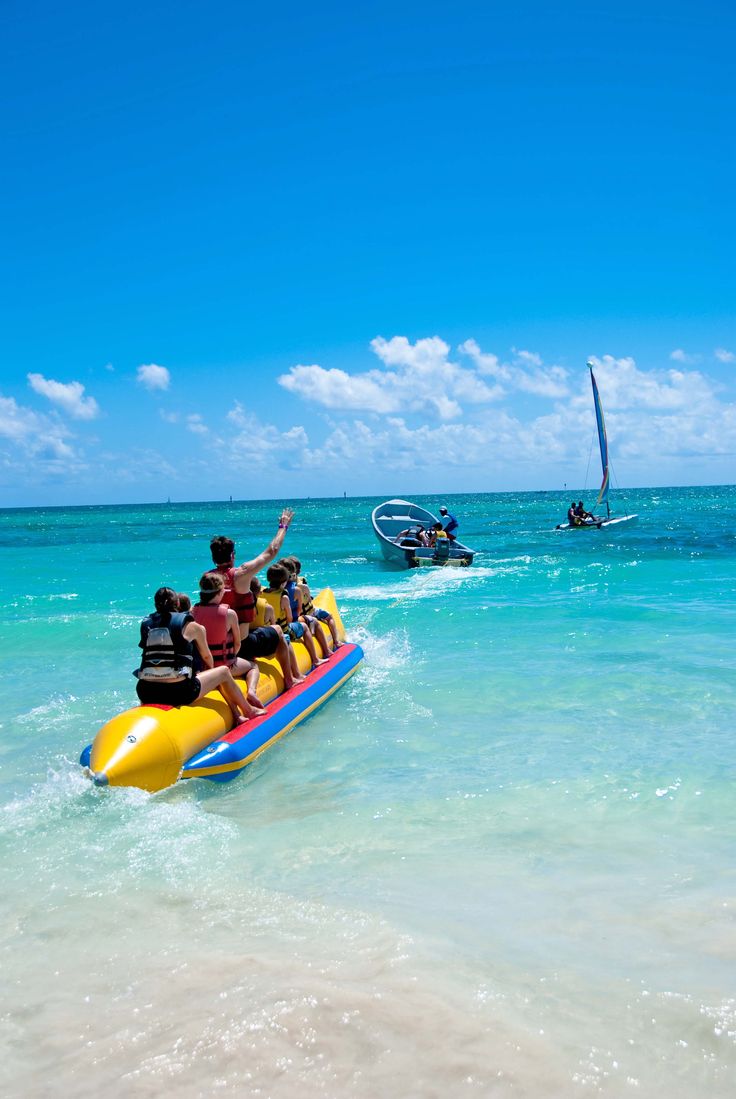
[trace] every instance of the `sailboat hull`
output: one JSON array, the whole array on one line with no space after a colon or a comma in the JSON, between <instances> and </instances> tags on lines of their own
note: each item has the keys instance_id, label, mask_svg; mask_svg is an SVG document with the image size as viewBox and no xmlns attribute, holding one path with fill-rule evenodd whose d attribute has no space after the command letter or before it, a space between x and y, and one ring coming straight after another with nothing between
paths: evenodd
<instances>
[{"instance_id":1,"label":"sailboat hull","mask_svg":"<svg viewBox=\"0 0 736 1099\"><path fill-rule=\"evenodd\" d=\"M555 530L564 531L579 531L589 529L615 531L627 527L629 528L637 524L638 518L638 513L626 516L605 518L600 520L590 520L578 525L572 526L566 522L558 525Z\"/></svg>"}]
</instances>

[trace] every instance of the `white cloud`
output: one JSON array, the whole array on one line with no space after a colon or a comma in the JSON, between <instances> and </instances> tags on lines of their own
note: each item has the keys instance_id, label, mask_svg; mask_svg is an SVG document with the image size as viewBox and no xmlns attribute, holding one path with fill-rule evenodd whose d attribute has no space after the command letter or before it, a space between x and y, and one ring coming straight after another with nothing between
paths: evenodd
<instances>
[{"instance_id":1,"label":"white cloud","mask_svg":"<svg viewBox=\"0 0 736 1099\"><path fill-rule=\"evenodd\" d=\"M627 409L642 409L660 411L681 411L700 412L712 408L715 398L713 384L699 371L663 370L642 371L638 369L633 358L627 357L617 359L609 355L599 357L592 356L590 360L597 369L596 378L606 412Z\"/></svg>"},{"instance_id":2,"label":"white cloud","mask_svg":"<svg viewBox=\"0 0 736 1099\"><path fill-rule=\"evenodd\" d=\"M179 422L179 413L175 411L170 411L164 408L159 408L159 415L163 421L174 424Z\"/></svg>"},{"instance_id":3,"label":"white cloud","mask_svg":"<svg viewBox=\"0 0 736 1099\"><path fill-rule=\"evenodd\" d=\"M375 337L371 342L371 347L377 355L386 365L408 367L414 370L433 373L437 364L446 361L450 349L448 344L438 337L421 338L413 346L406 337L396 336L387 341L382 337Z\"/></svg>"},{"instance_id":4,"label":"white cloud","mask_svg":"<svg viewBox=\"0 0 736 1099\"><path fill-rule=\"evenodd\" d=\"M44 418L32 411L17 404L13 398L7 398L0 396L0 436L15 442L20 442L41 432Z\"/></svg>"},{"instance_id":5,"label":"white cloud","mask_svg":"<svg viewBox=\"0 0 736 1099\"><path fill-rule=\"evenodd\" d=\"M515 348L511 348L518 362L526 366L540 367L544 364L540 354L526 350L518 350Z\"/></svg>"},{"instance_id":6,"label":"white cloud","mask_svg":"<svg viewBox=\"0 0 736 1099\"><path fill-rule=\"evenodd\" d=\"M670 354L670 359L685 365L692 365L700 361L702 357L698 354L692 354L685 352L683 349L679 348L674 350Z\"/></svg>"},{"instance_id":7,"label":"white cloud","mask_svg":"<svg viewBox=\"0 0 736 1099\"><path fill-rule=\"evenodd\" d=\"M568 395L567 370L558 366L544 366L541 356L535 352L513 349L514 359L512 363L501 363L496 355L482 352L476 341L470 338L459 346L459 350L474 362L479 372L492 374L506 383L506 391L516 389L540 397L551 399L559 399Z\"/></svg>"},{"instance_id":8,"label":"white cloud","mask_svg":"<svg viewBox=\"0 0 736 1099\"><path fill-rule=\"evenodd\" d=\"M366 476L408 474L427 479L436 471L438 478L451 469L466 484L525 484L531 487L550 483L550 469L556 469L559 480L584 480L596 434L590 387L585 377L576 396L558 403L551 412L525 421L505 409L485 407L473 421L451 426L425 423L413 427L405 417L387 416L374 425L360 418L332 423L324 440L304 454L304 465L312 469L352 468ZM648 403L637 403L635 394L619 405L624 393L615 386L601 386L615 477L626 484L631 468L646 479L650 470L667 462L679 467L691 457L709 460L736 452L736 405L720 404L706 387L685 385L678 379L662 379L650 389ZM600 474L596 451L588 473L588 486L596 485ZM683 396L689 391L696 395L692 407Z\"/></svg>"},{"instance_id":9,"label":"white cloud","mask_svg":"<svg viewBox=\"0 0 736 1099\"><path fill-rule=\"evenodd\" d=\"M474 362L479 374L492 376L506 381L510 379L510 373L508 367L501 363L499 359L495 354L482 352L477 342L473 339L468 339L459 345L458 350L471 358Z\"/></svg>"},{"instance_id":10,"label":"white cloud","mask_svg":"<svg viewBox=\"0 0 736 1099\"><path fill-rule=\"evenodd\" d=\"M79 382L62 383L51 379L46 379L43 375L36 373L28 373L27 378L32 389L55 404L72 417L81 420L88 420L96 418L99 414L99 407L94 397L84 397L85 387Z\"/></svg>"},{"instance_id":11,"label":"white cloud","mask_svg":"<svg viewBox=\"0 0 736 1099\"><path fill-rule=\"evenodd\" d=\"M294 426L285 431L263 421L253 414L247 412L237 401L227 415L228 422L236 429L235 433L216 440L217 447L227 453L229 459L241 460L243 470L246 474L250 471L266 469L275 465L288 469L297 468L301 465L301 457L309 446L309 438L304 426Z\"/></svg>"},{"instance_id":12,"label":"white cloud","mask_svg":"<svg viewBox=\"0 0 736 1099\"><path fill-rule=\"evenodd\" d=\"M716 348L714 352L715 358L720 362L728 364L736 362L736 354L724 348Z\"/></svg>"},{"instance_id":13,"label":"white cloud","mask_svg":"<svg viewBox=\"0 0 736 1099\"><path fill-rule=\"evenodd\" d=\"M283 387L306 399L330 409L361 410L381 414L426 410L445 422L461 417L463 403L472 405L492 402L502 395L500 387L487 385L477 370L464 368L449 358L450 347L438 337L419 339L413 345L406 337L398 336L388 340L378 337L371 341L371 348L381 361L383 367L358 374L350 374L339 368L326 369L318 365L297 365L278 379Z\"/></svg>"},{"instance_id":14,"label":"white cloud","mask_svg":"<svg viewBox=\"0 0 736 1099\"><path fill-rule=\"evenodd\" d=\"M338 368L325 369L318 365L297 365L277 380L287 390L327 408L340 409L369 409L384 413L398 410L401 404L396 394L384 390L380 376L375 371L368 374L353 376Z\"/></svg>"},{"instance_id":15,"label":"white cloud","mask_svg":"<svg viewBox=\"0 0 736 1099\"><path fill-rule=\"evenodd\" d=\"M208 427L203 422L200 414L192 414L187 417L187 429L194 434L203 435L207 435L209 431Z\"/></svg>"},{"instance_id":16,"label":"white cloud","mask_svg":"<svg viewBox=\"0 0 736 1099\"><path fill-rule=\"evenodd\" d=\"M155 364L139 365L137 372L137 381L146 388L152 391L157 390L166 391L169 387L171 378L169 370L165 367Z\"/></svg>"},{"instance_id":17,"label":"white cloud","mask_svg":"<svg viewBox=\"0 0 736 1099\"><path fill-rule=\"evenodd\" d=\"M306 449L301 458L305 469L353 468L359 476L371 477L410 473L421 480L454 468L466 483L486 483L486 473L512 484L539 485L549 481L552 468L561 481L584 477L596 434L590 385L586 370L576 371L576 389L571 389L569 372L559 367L545 367L535 353L516 353L510 364L482 351L475 341L468 340L458 348L479 368L503 377L510 403L516 393L533 392L552 401L550 411L533 417L524 416L529 406L518 400L513 410L484 404L467 411L460 422L449 424L432 419L420 424L405 408L399 416L393 410L366 418L330 420L324 441ZM689 461L699 462L704 471L736 452L736 405L720 401L718 384L699 371L683 369L643 370L629 357L604 356L592 358L605 409L615 477L624 481L633 469L641 481L655 468L676 468ZM421 389L423 376L432 373L433 363L449 354L439 341L428 341L422 349L403 341L384 341L379 345L387 376L409 359L416 370L416 386ZM596 459L587 478L590 485L596 483L599 472ZM317 377L326 384L325 371Z\"/></svg>"},{"instance_id":18,"label":"white cloud","mask_svg":"<svg viewBox=\"0 0 736 1099\"><path fill-rule=\"evenodd\" d=\"M458 345L460 362L454 361L448 344L437 336L411 342L405 337L375 338L371 345L382 366L353 374L343 369L297 366L279 380L286 389L343 416L329 424L322 444L306 446L300 458L305 468L329 471L330 467L352 466L363 473L415 472L424 478L428 470L453 467L482 479L484 470L502 471L511 482L544 483L551 466L565 479L584 476L596 430L588 372L581 368L573 374L561 366L545 364L540 353L514 348L508 362L482 348L471 338ZM629 466L641 477L669 462L672 468L692 457L705 463L721 460L736 450L736 406L720 401L718 382L676 358L671 369L641 370L633 358L606 355L592 358L606 414L615 474ZM550 403L548 410L532 417L524 393Z\"/></svg>"},{"instance_id":19,"label":"white cloud","mask_svg":"<svg viewBox=\"0 0 736 1099\"><path fill-rule=\"evenodd\" d=\"M78 455L70 441L73 437L59 417L54 414L47 416L20 405L12 398L0 396L0 440L7 440L6 447L0 446L3 467L9 471L15 470L22 478L32 477L35 471L54 474L64 474L77 471L85 466L83 459Z\"/></svg>"}]
</instances>

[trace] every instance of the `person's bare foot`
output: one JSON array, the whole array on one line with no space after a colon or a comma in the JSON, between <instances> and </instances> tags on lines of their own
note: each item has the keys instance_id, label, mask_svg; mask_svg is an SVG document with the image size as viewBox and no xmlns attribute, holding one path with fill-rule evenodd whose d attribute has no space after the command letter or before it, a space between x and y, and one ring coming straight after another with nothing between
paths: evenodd
<instances>
[{"instance_id":1,"label":"person's bare foot","mask_svg":"<svg viewBox=\"0 0 736 1099\"><path fill-rule=\"evenodd\" d=\"M258 696L255 692L249 691L246 697L248 702L254 709L258 710L262 710L263 704Z\"/></svg>"},{"instance_id":2,"label":"person's bare foot","mask_svg":"<svg viewBox=\"0 0 736 1099\"><path fill-rule=\"evenodd\" d=\"M323 658L316 660L313 664L313 668L315 668L319 666L328 662L328 658Z\"/></svg>"}]
</instances>

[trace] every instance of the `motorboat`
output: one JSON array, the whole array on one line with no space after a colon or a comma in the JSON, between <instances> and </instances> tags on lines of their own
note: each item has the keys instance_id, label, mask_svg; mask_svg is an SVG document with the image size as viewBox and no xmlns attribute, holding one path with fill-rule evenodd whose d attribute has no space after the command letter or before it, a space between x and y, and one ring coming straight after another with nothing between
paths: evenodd
<instances>
[{"instance_id":1,"label":"motorboat","mask_svg":"<svg viewBox=\"0 0 736 1099\"><path fill-rule=\"evenodd\" d=\"M388 561L405 567L432 566L467 566L472 563L475 551L458 541L447 538L439 538L434 546L423 545L420 537L421 531L429 531L439 521L438 517L419 505L402 499L392 499L377 506L372 512L371 522L384 558Z\"/></svg>"}]
</instances>

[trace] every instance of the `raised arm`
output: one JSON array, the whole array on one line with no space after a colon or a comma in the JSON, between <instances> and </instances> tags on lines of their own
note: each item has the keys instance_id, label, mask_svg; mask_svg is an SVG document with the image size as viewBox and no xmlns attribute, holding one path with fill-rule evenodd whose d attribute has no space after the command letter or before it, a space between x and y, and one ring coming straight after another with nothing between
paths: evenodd
<instances>
[{"instance_id":1,"label":"raised arm","mask_svg":"<svg viewBox=\"0 0 736 1099\"><path fill-rule=\"evenodd\" d=\"M242 594L246 593L249 587L251 578L273 561L279 552L294 514L291 509L287 508L281 512L278 529L274 537L264 551L252 560L244 563L236 568L234 576L235 590Z\"/></svg>"}]
</instances>

